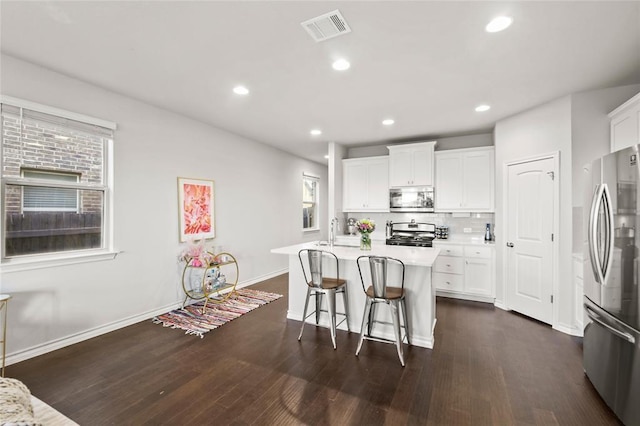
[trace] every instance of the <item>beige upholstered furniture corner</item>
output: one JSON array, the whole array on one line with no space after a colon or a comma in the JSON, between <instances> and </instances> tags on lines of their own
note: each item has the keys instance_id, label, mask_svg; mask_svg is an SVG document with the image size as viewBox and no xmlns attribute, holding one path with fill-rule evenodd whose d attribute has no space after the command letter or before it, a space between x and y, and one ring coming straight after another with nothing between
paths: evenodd
<instances>
[{"instance_id":1,"label":"beige upholstered furniture corner","mask_svg":"<svg viewBox=\"0 0 640 426\"><path fill-rule=\"evenodd\" d=\"M29 390L23 383L16 379L6 378L0 378L0 425L6 425L34 426L38 425L55 426L78 426L78 424L65 416L47 404L35 397L31 395Z\"/></svg>"}]
</instances>

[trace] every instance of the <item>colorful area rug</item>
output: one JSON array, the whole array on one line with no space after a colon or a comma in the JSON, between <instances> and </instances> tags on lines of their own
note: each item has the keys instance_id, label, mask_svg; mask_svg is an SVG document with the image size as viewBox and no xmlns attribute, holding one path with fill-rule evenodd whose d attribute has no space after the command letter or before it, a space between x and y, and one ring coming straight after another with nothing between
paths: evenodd
<instances>
[{"instance_id":1,"label":"colorful area rug","mask_svg":"<svg viewBox=\"0 0 640 426\"><path fill-rule=\"evenodd\" d=\"M197 335L203 338L204 334L259 307L269 303L282 297L282 295L257 290L245 289L240 289L223 302L219 303L208 302L204 314L203 309L204 301L187 306L183 309L177 309L153 318L153 323L161 324L165 327L185 330L185 334Z\"/></svg>"}]
</instances>

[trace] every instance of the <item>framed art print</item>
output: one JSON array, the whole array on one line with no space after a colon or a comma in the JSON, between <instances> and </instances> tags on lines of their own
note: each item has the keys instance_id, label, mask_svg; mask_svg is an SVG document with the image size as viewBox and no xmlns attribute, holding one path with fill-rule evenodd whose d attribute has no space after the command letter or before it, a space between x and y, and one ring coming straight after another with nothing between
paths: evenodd
<instances>
[{"instance_id":1,"label":"framed art print","mask_svg":"<svg viewBox=\"0 0 640 426\"><path fill-rule=\"evenodd\" d=\"M178 177L178 186L179 222L180 242L211 238L215 238L214 217L214 181L210 180L183 178Z\"/></svg>"}]
</instances>

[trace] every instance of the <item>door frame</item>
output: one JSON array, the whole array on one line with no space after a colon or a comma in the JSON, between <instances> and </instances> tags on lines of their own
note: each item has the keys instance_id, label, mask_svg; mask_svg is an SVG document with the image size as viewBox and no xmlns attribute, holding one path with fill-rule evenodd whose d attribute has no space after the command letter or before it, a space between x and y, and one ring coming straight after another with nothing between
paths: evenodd
<instances>
[{"instance_id":1,"label":"door frame","mask_svg":"<svg viewBox=\"0 0 640 426\"><path fill-rule=\"evenodd\" d=\"M560 197L560 151L554 151L549 153L530 156L504 162L503 165L503 202L502 211L503 217L504 239L503 244L507 243L507 231L509 227L508 205L509 167L520 164L547 159L553 159L553 170L554 174L553 185L554 192L553 199L553 230L554 240L552 246L552 293L553 297L552 310L552 321L551 326L555 329L558 322L559 300L558 301L559 287L559 245ZM503 248L502 261L502 269L504 300L505 306L507 310L511 310L510 297L510 293L508 290L508 259L509 251Z\"/></svg>"}]
</instances>

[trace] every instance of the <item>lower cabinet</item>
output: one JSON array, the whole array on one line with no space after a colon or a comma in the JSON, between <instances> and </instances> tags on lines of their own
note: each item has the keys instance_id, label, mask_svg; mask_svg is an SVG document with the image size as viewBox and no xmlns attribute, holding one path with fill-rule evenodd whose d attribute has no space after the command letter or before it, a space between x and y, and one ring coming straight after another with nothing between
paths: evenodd
<instances>
[{"instance_id":1,"label":"lower cabinet","mask_svg":"<svg viewBox=\"0 0 640 426\"><path fill-rule=\"evenodd\" d=\"M455 297L488 302L493 302L494 296L494 246L445 244L439 242L434 245L440 249L440 254L434 263L432 279L438 295Z\"/></svg>"}]
</instances>

